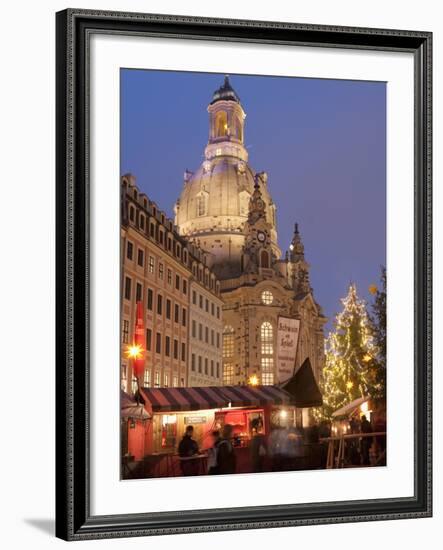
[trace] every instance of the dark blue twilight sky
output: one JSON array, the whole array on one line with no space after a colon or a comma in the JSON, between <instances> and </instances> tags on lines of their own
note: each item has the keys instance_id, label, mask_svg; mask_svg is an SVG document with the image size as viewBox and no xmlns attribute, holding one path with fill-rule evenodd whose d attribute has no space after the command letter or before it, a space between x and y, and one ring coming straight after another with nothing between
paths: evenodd
<instances>
[{"instance_id":1,"label":"dark blue twilight sky","mask_svg":"<svg viewBox=\"0 0 443 550\"><path fill-rule=\"evenodd\" d=\"M331 321L334 314L341 310L340 298L346 294L349 281L355 281L360 296L369 300L368 286L379 281L380 265L386 265L386 83L336 80L230 75L231 84L239 95L246 114L245 144L249 152L249 162L255 170L268 172L268 186L277 208L277 227L280 247L285 251L291 240L294 222L298 221L305 248L305 256L311 267L311 282L316 298ZM126 69L121 71L121 174L130 172L137 177L137 185L169 215L173 216L173 205L182 190L184 169L196 170L201 162L208 137L208 117L206 109L214 91L222 84L224 75L186 72L170 72Z\"/></svg>"}]
</instances>

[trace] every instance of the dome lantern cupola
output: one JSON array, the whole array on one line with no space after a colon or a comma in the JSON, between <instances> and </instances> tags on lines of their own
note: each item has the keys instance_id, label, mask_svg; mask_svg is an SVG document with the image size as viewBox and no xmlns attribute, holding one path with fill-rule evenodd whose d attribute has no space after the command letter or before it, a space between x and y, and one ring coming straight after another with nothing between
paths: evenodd
<instances>
[{"instance_id":1,"label":"dome lantern cupola","mask_svg":"<svg viewBox=\"0 0 443 550\"><path fill-rule=\"evenodd\" d=\"M244 146L244 122L246 115L241 105L239 97L232 87L228 76L226 76L223 85L214 92L212 100L208 107L209 119L209 137L208 144L205 151L205 157L209 160L217 156L226 155L237 157L246 162L248 158L247 152Z\"/></svg>"}]
</instances>

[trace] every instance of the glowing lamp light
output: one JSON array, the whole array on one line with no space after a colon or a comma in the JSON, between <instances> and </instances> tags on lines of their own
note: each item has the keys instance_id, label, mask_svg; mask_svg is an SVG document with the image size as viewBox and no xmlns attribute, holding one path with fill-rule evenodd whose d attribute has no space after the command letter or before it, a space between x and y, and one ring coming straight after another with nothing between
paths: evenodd
<instances>
[{"instance_id":1,"label":"glowing lamp light","mask_svg":"<svg viewBox=\"0 0 443 550\"><path fill-rule=\"evenodd\" d=\"M280 412L280 416L283 420L284 419L287 417L287 411L285 410L281 410Z\"/></svg>"},{"instance_id":2,"label":"glowing lamp light","mask_svg":"<svg viewBox=\"0 0 443 550\"><path fill-rule=\"evenodd\" d=\"M253 386L257 386L259 381L257 376L255 375L253 375L249 378L248 383Z\"/></svg>"},{"instance_id":3,"label":"glowing lamp light","mask_svg":"<svg viewBox=\"0 0 443 550\"><path fill-rule=\"evenodd\" d=\"M353 385L354 385L352 381L348 381L346 384L346 388L349 390L352 389Z\"/></svg>"},{"instance_id":4,"label":"glowing lamp light","mask_svg":"<svg viewBox=\"0 0 443 550\"><path fill-rule=\"evenodd\" d=\"M365 354L363 358L363 361L367 363L368 362L371 360L371 356L369 354Z\"/></svg>"},{"instance_id":5,"label":"glowing lamp light","mask_svg":"<svg viewBox=\"0 0 443 550\"><path fill-rule=\"evenodd\" d=\"M132 345L128 347L126 354L127 353L128 358L134 359L138 359L142 358L142 349L140 345Z\"/></svg>"},{"instance_id":6,"label":"glowing lamp light","mask_svg":"<svg viewBox=\"0 0 443 550\"><path fill-rule=\"evenodd\" d=\"M369 287L369 292L373 295L375 295L377 293L377 289L378 290L376 285L375 284L371 284Z\"/></svg>"}]
</instances>

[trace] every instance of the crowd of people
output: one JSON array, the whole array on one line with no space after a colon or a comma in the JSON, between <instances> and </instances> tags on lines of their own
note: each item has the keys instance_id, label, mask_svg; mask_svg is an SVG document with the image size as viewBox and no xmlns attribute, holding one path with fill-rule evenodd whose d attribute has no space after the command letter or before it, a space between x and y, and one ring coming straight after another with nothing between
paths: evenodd
<instances>
[{"instance_id":1,"label":"crowd of people","mask_svg":"<svg viewBox=\"0 0 443 550\"><path fill-rule=\"evenodd\" d=\"M284 471L298 469L322 468L326 467L327 442L325 438L331 437L331 423L323 422L303 429L293 426L272 426L269 433L265 435L262 423L258 422L251 426L251 438L249 442L249 470L256 473L266 471ZM211 431L212 446L205 451L207 458L207 474L211 475L236 473L237 469L236 443L232 425L226 423L221 430ZM386 446L386 435L373 438L369 437L350 438L347 442L346 461L349 465L370 465L370 446L375 445L378 453L384 453ZM193 426L188 426L178 448L178 453L181 458L182 475L195 475L199 473L197 461L185 459L198 456L200 451L197 443L193 437ZM350 434L369 434L375 431L384 431L386 426L373 426L363 414L359 420L352 418L346 431Z\"/></svg>"}]
</instances>

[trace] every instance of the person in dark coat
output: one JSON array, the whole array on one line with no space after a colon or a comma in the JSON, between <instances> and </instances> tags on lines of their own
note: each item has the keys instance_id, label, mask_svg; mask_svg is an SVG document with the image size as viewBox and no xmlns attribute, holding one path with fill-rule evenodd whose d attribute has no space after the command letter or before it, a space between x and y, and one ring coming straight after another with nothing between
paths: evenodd
<instances>
[{"instance_id":1,"label":"person in dark coat","mask_svg":"<svg viewBox=\"0 0 443 550\"><path fill-rule=\"evenodd\" d=\"M182 473L186 476L189 475L196 475L198 472L198 465L197 461L193 460L185 460L188 458L198 454L198 450L199 451L197 442L193 438L193 426L187 426L185 433L178 447L178 454L183 460L180 461Z\"/></svg>"},{"instance_id":2,"label":"person in dark coat","mask_svg":"<svg viewBox=\"0 0 443 550\"><path fill-rule=\"evenodd\" d=\"M264 468L264 464L265 458L267 454L267 445L266 440L261 428L257 427L253 429L252 441L251 439L250 447L252 466L252 472L263 472Z\"/></svg>"},{"instance_id":3,"label":"person in dark coat","mask_svg":"<svg viewBox=\"0 0 443 550\"><path fill-rule=\"evenodd\" d=\"M369 452L370 448L372 444L372 438L368 437L364 437L361 439L361 443L362 465L370 465ZM372 433L372 427L370 423L367 419L365 415L362 415L361 420L361 425L360 430L362 434Z\"/></svg>"},{"instance_id":4,"label":"person in dark coat","mask_svg":"<svg viewBox=\"0 0 443 550\"><path fill-rule=\"evenodd\" d=\"M219 432L220 431L216 430L211 433L213 443L212 447L208 451L208 474L213 475L219 474L218 455L218 446L222 440Z\"/></svg>"},{"instance_id":5,"label":"person in dark coat","mask_svg":"<svg viewBox=\"0 0 443 550\"><path fill-rule=\"evenodd\" d=\"M233 429L230 424L226 424L223 429L222 438L217 446L217 466L219 474L231 474L235 473L236 467L236 455L231 441Z\"/></svg>"}]
</instances>

